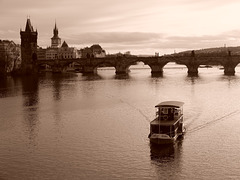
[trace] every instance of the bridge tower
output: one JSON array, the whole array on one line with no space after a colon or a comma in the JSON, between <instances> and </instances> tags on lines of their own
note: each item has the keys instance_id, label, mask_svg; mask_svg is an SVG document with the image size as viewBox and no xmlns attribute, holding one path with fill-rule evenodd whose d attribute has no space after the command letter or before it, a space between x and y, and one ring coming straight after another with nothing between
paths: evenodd
<instances>
[{"instance_id":1,"label":"bridge tower","mask_svg":"<svg viewBox=\"0 0 240 180\"><path fill-rule=\"evenodd\" d=\"M33 73L35 69L34 68L35 61L37 60L37 38L38 34L37 29L35 32L32 26L29 18L28 17L26 24L25 31L20 30L21 42L21 59L22 57L21 69L23 74L28 74Z\"/></svg>"}]
</instances>

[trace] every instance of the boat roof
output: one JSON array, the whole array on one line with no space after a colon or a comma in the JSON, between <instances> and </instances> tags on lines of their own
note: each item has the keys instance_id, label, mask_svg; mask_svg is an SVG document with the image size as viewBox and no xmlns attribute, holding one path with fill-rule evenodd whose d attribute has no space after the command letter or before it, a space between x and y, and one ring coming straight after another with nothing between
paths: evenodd
<instances>
[{"instance_id":1,"label":"boat roof","mask_svg":"<svg viewBox=\"0 0 240 180\"><path fill-rule=\"evenodd\" d=\"M156 107L167 107L165 106L170 107L179 107L183 106L184 102L178 101L165 101L163 102L162 102L155 106Z\"/></svg>"}]
</instances>

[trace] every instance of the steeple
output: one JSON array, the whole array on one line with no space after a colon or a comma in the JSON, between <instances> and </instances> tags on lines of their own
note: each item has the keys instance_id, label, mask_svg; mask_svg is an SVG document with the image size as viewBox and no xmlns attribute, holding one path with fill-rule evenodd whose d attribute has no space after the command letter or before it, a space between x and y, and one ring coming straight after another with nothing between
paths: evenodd
<instances>
[{"instance_id":1,"label":"steeple","mask_svg":"<svg viewBox=\"0 0 240 180\"><path fill-rule=\"evenodd\" d=\"M55 26L53 30L53 32L54 36L52 37L57 38L58 38L58 29L56 24L56 20L55 22Z\"/></svg>"},{"instance_id":2,"label":"steeple","mask_svg":"<svg viewBox=\"0 0 240 180\"><path fill-rule=\"evenodd\" d=\"M59 38L58 33L58 29L56 24L56 20L55 23L55 25L53 31L53 37L51 39L51 47L54 48L59 48L61 44L61 38Z\"/></svg>"}]
</instances>

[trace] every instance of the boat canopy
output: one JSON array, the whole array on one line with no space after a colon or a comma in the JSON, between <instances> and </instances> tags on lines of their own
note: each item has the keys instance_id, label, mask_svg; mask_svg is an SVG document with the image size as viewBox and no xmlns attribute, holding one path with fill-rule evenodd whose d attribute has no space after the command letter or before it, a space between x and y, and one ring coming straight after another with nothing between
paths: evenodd
<instances>
[{"instance_id":1,"label":"boat canopy","mask_svg":"<svg viewBox=\"0 0 240 180\"><path fill-rule=\"evenodd\" d=\"M162 102L155 106L156 107L182 107L184 103L185 102L177 101L166 101Z\"/></svg>"}]
</instances>

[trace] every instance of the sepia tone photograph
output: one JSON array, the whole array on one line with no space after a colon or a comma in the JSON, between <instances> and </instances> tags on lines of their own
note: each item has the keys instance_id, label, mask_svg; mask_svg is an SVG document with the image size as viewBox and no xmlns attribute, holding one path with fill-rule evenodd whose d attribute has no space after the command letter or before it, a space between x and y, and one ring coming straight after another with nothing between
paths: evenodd
<instances>
[{"instance_id":1,"label":"sepia tone photograph","mask_svg":"<svg viewBox=\"0 0 240 180\"><path fill-rule=\"evenodd\" d=\"M240 20L240 0L131 0L127 1L119 0L44 0L40 1L22 0L0 0L0 180L156 180L160 179L173 180L203 180L240 179L240 102L237 98L240 94Z\"/></svg>"}]
</instances>

